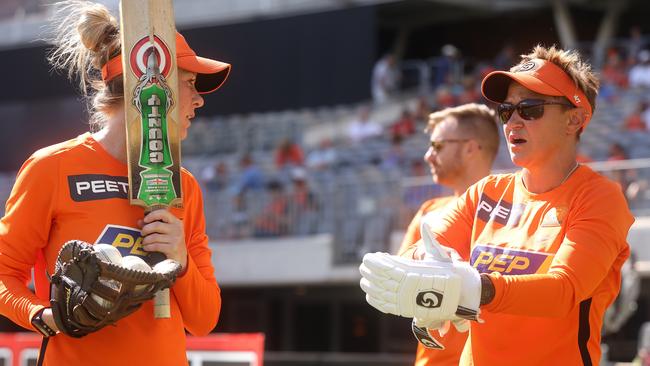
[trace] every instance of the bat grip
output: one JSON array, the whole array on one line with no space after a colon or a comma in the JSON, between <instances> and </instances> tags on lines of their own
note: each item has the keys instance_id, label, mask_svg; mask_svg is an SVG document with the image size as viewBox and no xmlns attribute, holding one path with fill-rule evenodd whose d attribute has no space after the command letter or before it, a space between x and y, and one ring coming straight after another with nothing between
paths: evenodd
<instances>
[{"instance_id":1,"label":"bat grip","mask_svg":"<svg viewBox=\"0 0 650 366\"><path fill-rule=\"evenodd\" d=\"M145 259L145 260L150 267L154 266L158 263L166 259L166 256L161 252L150 252Z\"/></svg>"},{"instance_id":2,"label":"bat grip","mask_svg":"<svg viewBox=\"0 0 650 366\"><path fill-rule=\"evenodd\" d=\"M148 265L152 267L156 264L168 258L161 252L150 252L145 259ZM165 209L167 207L163 205L154 205L145 210L145 216L151 212L155 210Z\"/></svg>"}]
</instances>

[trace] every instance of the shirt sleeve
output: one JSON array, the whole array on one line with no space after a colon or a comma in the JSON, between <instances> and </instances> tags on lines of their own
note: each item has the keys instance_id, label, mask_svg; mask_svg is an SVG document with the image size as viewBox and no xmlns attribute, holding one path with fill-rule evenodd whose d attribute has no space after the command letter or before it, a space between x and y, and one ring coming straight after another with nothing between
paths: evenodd
<instances>
[{"instance_id":1,"label":"shirt sleeve","mask_svg":"<svg viewBox=\"0 0 650 366\"><path fill-rule=\"evenodd\" d=\"M216 325L219 317L221 306L220 290L214 275L214 270L211 259L211 251L208 245L208 237L205 231L205 221L201 191L192 175L187 174L188 178L183 181L185 194L184 201L185 209L184 226L188 255L187 270L176 282L173 288L173 292L182 314L185 327L191 334L199 336L208 334Z\"/></svg>"},{"instance_id":2,"label":"shirt sleeve","mask_svg":"<svg viewBox=\"0 0 650 366\"><path fill-rule=\"evenodd\" d=\"M565 237L552 262L548 273L518 276L502 275L494 273L490 275L496 290L494 300L484 308L489 311L518 315L556 317L564 316L580 302L592 296L597 288L612 269L617 271L629 255L629 247L626 241L628 231L634 220L628 209L621 191L613 183L600 181L598 186L593 184L576 198L567 216L568 223ZM549 298L553 299L553 306L549 306Z\"/></svg>"},{"instance_id":3,"label":"shirt sleeve","mask_svg":"<svg viewBox=\"0 0 650 366\"><path fill-rule=\"evenodd\" d=\"M6 202L5 215L0 221L0 313L19 325L28 329L33 329L30 322L35 313L45 306L49 307L49 301L38 298L27 286L31 278L31 271L36 261L38 251L42 249L47 243L54 215L53 210L57 186L57 163L51 158L38 159L32 156L23 165L19 172L10 196Z\"/></svg>"},{"instance_id":4,"label":"shirt sleeve","mask_svg":"<svg viewBox=\"0 0 650 366\"><path fill-rule=\"evenodd\" d=\"M432 231L437 238L440 244L455 249L462 258L469 258L474 221L474 217L476 209L476 204L479 200L481 192L485 184L486 178L469 187L467 191L452 202L446 205L441 214L436 216L434 220L428 222Z\"/></svg>"}]
</instances>

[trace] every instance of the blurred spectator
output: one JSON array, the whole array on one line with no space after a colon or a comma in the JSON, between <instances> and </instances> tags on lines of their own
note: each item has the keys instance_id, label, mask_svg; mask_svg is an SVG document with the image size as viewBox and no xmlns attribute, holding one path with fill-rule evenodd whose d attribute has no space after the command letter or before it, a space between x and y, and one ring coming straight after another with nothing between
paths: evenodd
<instances>
[{"instance_id":1,"label":"blurred spectator","mask_svg":"<svg viewBox=\"0 0 650 366\"><path fill-rule=\"evenodd\" d=\"M305 169L297 168L292 171L291 175L293 186L289 199L291 218L291 233L299 235L305 235L314 234L317 230L319 206L316 195L310 188Z\"/></svg>"},{"instance_id":2,"label":"blurred spectator","mask_svg":"<svg viewBox=\"0 0 650 366\"><path fill-rule=\"evenodd\" d=\"M601 72L601 87L598 95L608 100L612 101L618 98L618 90L627 88L628 84L628 79L625 66L621 59L620 55L616 49L611 49L607 54L607 58Z\"/></svg>"},{"instance_id":3,"label":"blurred spectator","mask_svg":"<svg viewBox=\"0 0 650 366\"><path fill-rule=\"evenodd\" d=\"M625 73L626 67L622 61L619 53L616 49L612 49L608 52L606 61L602 71L601 72L601 80L612 84L620 88L626 88L628 83L627 76Z\"/></svg>"},{"instance_id":4,"label":"blurred spectator","mask_svg":"<svg viewBox=\"0 0 650 366\"><path fill-rule=\"evenodd\" d=\"M288 202L284 192L284 186L278 181L272 181L267 184L268 202L259 215L255 217L254 226L254 235L257 237L273 237L286 235L288 232L288 225L289 221L288 212Z\"/></svg>"},{"instance_id":5,"label":"blurred spectator","mask_svg":"<svg viewBox=\"0 0 650 366\"><path fill-rule=\"evenodd\" d=\"M264 179L262 171L254 162L252 158L249 154L245 154L240 161L240 173L233 188L234 195L240 195L249 190L258 190L264 187Z\"/></svg>"},{"instance_id":6,"label":"blurred spectator","mask_svg":"<svg viewBox=\"0 0 650 366\"><path fill-rule=\"evenodd\" d=\"M449 87L444 85L438 87L435 93L435 106L437 110L443 109L454 106L457 103Z\"/></svg>"},{"instance_id":7,"label":"blurred spectator","mask_svg":"<svg viewBox=\"0 0 650 366\"><path fill-rule=\"evenodd\" d=\"M354 143L360 142L366 139L380 136L382 132L382 126L370 119L370 109L365 106L360 108L357 119L353 120L348 127L347 133L350 141Z\"/></svg>"},{"instance_id":8,"label":"blurred spectator","mask_svg":"<svg viewBox=\"0 0 650 366\"><path fill-rule=\"evenodd\" d=\"M415 120L416 124L418 130L422 129L428 124L429 116L432 111L432 109L426 97L424 96L417 97L418 98L414 115Z\"/></svg>"},{"instance_id":9,"label":"blurred spectator","mask_svg":"<svg viewBox=\"0 0 650 366\"><path fill-rule=\"evenodd\" d=\"M407 108L403 108L401 116L390 128L391 138L395 138L397 136L401 137L405 137L411 135L415 132L415 122L413 117L411 113Z\"/></svg>"},{"instance_id":10,"label":"blurred spectator","mask_svg":"<svg viewBox=\"0 0 650 366\"><path fill-rule=\"evenodd\" d=\"M644 101L643 106L643 110L641 113L641 120L645 123L646 127L646 130L650 130L650 103Z\"/></svg>"},{"instance_id":11,"label":"blurred spectator","mask_svg":"<svg viewBox=\"0 0 650 366\"><path fill-rule=\"evenodd\" d=\"M328 139L324 139L319 143L319 147L310 152L307 156L306 161L306 166L311 169L320 170L324 170L328 169L332 167L336 164L338 157L336 149L332 146L332 142Z\"/></svg>"},{"instance_id":12,"label":"blurred spectator","mask_svg":"<svg viewBox=\"0 0 650 366\"><path fill-rule=\"evenodd\" d=\"M611 171L610 178L620 185L623 192L626 193L631 182L635 180L637 174L635 170L631 169L615 169ZM629 155L625 149L620 143L615 143L610 146L607 161L621 161L629 159Z\"/></svg>"},{"instance_id":13,"label":"blurred spectator","mask_svg":"<svg viewBox=\"0 0 650 366\"><path fill-rule=\"evenodd\" d=\"M637 107L631 114L627 116L624 122L623 129L629 131L646 131L648 128L647 123L644 119L644 113L648 108L648 104L642 101Z\"/></svg>"},{"instance_id":14,"label":"blurred spectator","mask_svg":"<svg viewBox=\"0 0 650 366\"><path fill-rule=\"evenodd\" d=\"M399 71L396 67L396 62L394 54L386 54L376 62L372 72L371 85L371 91L374 103L378 105L382 104L387 101L391 93L394 92L397 87L399 78Z\"/></svg>"},{"instance_id":15,"label":"blurred spectator","mask_svg":"<svg viewBox=\"0 0 650 366\"><path fill-rule=\"evenodd\" d=\"M289 139L284 139L279 145L276 151L275 156L275 163L277 168L281 170L286 167L298 166L302 166L304 163L304 154L302 148L291 140Z\"/></svg>"},{"instance_id":16,"label":"blurred spectator","mask_svg":"<svg viewBox=\"0 0 650 366\"><path fill-rule=\"evenodd\" d=\"M219 191L225 188L229 185L229 175L228 171L227 166L224 161L220 161L213 164L209 164L204 167L201 171L200 178L202 183L207 190L212 191Z\"/></svg>"},{"instance_id":17,"label":"blurred spectator","mask_svg":"<svg viewBox=\"0 0 650 366\"><path fill-rule=\"evenodd\" d=\"M444 84L450 84L457 81L455 77L460 75L461 68L460 53L457 47L450 44L446 44L441 49L441 56L436 59L435 66L436 71L434 75L434 89Z\"/></svg>"},{"instance_id":18,"label":"blurred spectator","mask_svg":"<svg viewBox=\"0 0 650 366\"><path fill-rule=\"evenodd\" d=\"M479 88L480 84L470 75L464 75L462 82L462 87L461 92L458 96L458 104L465 104L478 102L481 100L481 96Z\"/></svg>"},{"instance_id":19,"label":"blurred spectator","mask_svg":"<svg viewBox=\"0 0 650 366\"><path fill-rule=\"evenodd\" d=\"M417 177L424 176L428 176L428 170L422 159L413 159L411 163L411 169L410 176Z\"/></svg>"},{"instance_id":20,"label":"blurred spectator","mask_svg":"<svg viewBox=\"0 0 650 366\"><path fill-rule=\"evenodd\" d=\"M636 269L636 254L631 252L629 258L623 265L621 269L621 287L618 295L604 314L603 323L603 335L612 335L619 332L623 327L632 317L637 312L639 296L641 289L641 280L639 272Z\"/></svg>"},{"instance_id":21,"label":"blurred spectator","mask_svg":"<svg viewBox=\"0 0 650 366\"><path fill-rule=\"evenodd\" d=\"M615 161L626 160L628 159L628 155L625 149L621 144L617 143L613 143L610 147L609 149L607 161Z\"/></svg>"},{"instance_id":22,"label":"blurred spectator","mask_svg":"<svg viewBox=\"0 0 650 366\"><path fill-rule=\"evenodd\" d=\"M630 37L626 45L627 64L631 66L636 63L636 59L639 52L643 49L644 43L641 32L641 28L638 26L634 26L630 28Z\"/></svg>"},{"instance_id":23,"label":"blurred spectator","mask_svg":"<svg viewBox=\"0 0 650 366\"><path fill-rule=\"evenodd\" d=\"M632 87L650 88L650 51L646 50L639 51L638 59L638 63L631 68L629 72L629 85Z\"/></svg>"},{"instance_id":24,"label":"blurred spectator","mask_svg":"<svg viewBox=\"0 0 650 366\"><path fill-rule=\"evenodd\" d=\"M390 148L385 151L381 165L383 169L390 170L396 170L401 168L405 166L406 160L406 155L404 150L402 146L402 135L394 135L392 138Z\"/></svg>"},{"instance_id":25,"label":"blurred spectator","mask_svg":"<svg viewBox=\"0 0 650 366\"><path fill-rule=\"evenodd\" d=\"M230 217L231 224L228 229L229 233L225 236L231 239L238 239L250 237L252 235L249 216L246 207L246 202L244 194L238 194L233 197L233 211Z\"/></svg>"},{"instance_id":26,"label":"blurred spectator","mask_svg":"<svg viewBox=\"0 0 650 366\"><path fill-rule=\"evenodd\" d=\"M506 43L496 56L494 60L494 68L500 70L508 70L517 63L517 59L513 45L509 43Z\"/></svg>"}]
</instances>

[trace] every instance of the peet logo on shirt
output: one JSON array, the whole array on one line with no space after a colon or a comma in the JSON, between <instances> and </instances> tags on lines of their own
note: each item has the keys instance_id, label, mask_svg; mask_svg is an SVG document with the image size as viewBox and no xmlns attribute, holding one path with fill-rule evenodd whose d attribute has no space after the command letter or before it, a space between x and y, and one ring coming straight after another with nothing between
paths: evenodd
<instances>
[{"instance_id":1,"label":"peet logo on shirt","mask_svg":"<svg viewBox=\"0 0 650 366\"><path fill-rule=\"evenodd\" d=\"M484 245L476 245L472 251L470 262L480 273L484 273L499 272L505 275L517 275L541 273L546 273L554 256L553 254L547 253L528 251Z\"/></svg>"},{"instance_id":2,"label":"peet logo on shirt","mask_svg":"<svg viewBox=\"0 0 650 366\"><path fill-rule=\"evenodd\" d=\"M81 175L74 175L68 176L69 191L72 199L77 202L99 200L113 198L120 198L127 199L128 189L128 181L127 177L121 176L115 176L96 174L85 174Z\"/></svg>"},{"instance_id":3,"label":"peet logo on shirt","mask_svg":"<svg viewBox=\"0 0 650 366\"><path fill-rule=\"evenodd\" d=\"M484 193L481 196L476 215L481 220L486 222L490 221L490 218L494 218L494 221L503 225L507 224L511 214L512 208L512 203L504 201L497 202L489 197Z\"/></svg>"},{"instance_id":4,"label":"peet logo on shirt","mask_svg":"<svg viewBox=\"0 0 650 366\"><path fill-rule=\"evenodd\" d=\"M142 238L140 230L128 227L115 225L107 225L96 241L96 244L108 244L117 248L123 256L132 255L142 257L146 257L148 253L143 250L141 243L143 238Z\"/></svg>"}]
</instances>

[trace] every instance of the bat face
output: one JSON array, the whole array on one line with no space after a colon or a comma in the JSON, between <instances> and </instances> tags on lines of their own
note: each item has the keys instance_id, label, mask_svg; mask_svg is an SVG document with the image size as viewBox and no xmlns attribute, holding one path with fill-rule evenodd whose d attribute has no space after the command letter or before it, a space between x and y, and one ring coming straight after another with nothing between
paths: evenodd
<instances>
[{"instance_id":1,"label":"bat face","mask_svg":"<svg viewBox=\"0 0 650 366\"><path fill-rule=\"evenodd\" d=\"M131 65L140 66L140 54L146 61L146 69L140 69L134 70L136 75L140 75L132 96L132 103L139 112L140 132L138 168L140 181L132 186L131 199L142 201L149 207L160 205L169 206L178 196L172 180L174 175L172 170L174 163L172 156L169 134L169 124L168 113L175 104L174 95L167 84L165 76L161 71L161 61L165 62L163 56L169 52L160 53L159 49L168 50L165 44L155 37L160 43L159 47L148 42L148 37L144 37L132 50L130 55ZM169 75L169 67L166 74Z\"/></svg>"},{"instance_id":2,"label":"bat face","mask_svg":"<svg viewBox=\"0 0 650 366\"><path fill-rule=\"evenodd\" d=\"M131 204L144 207L146 211L181 205L180 160L180 145L177 102L178 88L176 57L176 33L173 13L172 0L120 0L122 47L122 66L124 82L125 116L127 143L129 194ZM171 316L169 291L165 290L157 293L154 302L154 318L167 318ZM152 264L164 259L163 253L151 253L148 257Z\"/></svg>"},{"instance_id":3,"label":"bat face","mask_svg":"<svg viewBox=\"0 0 650 366\"><path fill-rule=\"evenodd\" d=\"M175 39L176 35L170 1L150 0L122 0L123 56L123 66L125 82L125 110L126 114L130 196L131 203L149 210L181 205L180 166L180 139L176 103L178 86L175 53Z\"/></svg>"}]
</instances>

